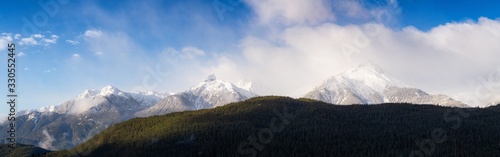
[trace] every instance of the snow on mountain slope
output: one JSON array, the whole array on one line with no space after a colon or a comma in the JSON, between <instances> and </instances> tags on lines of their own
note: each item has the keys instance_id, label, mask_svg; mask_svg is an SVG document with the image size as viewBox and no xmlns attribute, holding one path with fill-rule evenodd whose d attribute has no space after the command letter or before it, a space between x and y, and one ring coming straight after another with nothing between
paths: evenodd
<instances>
[{"instance_id":1,"label":"snow on mountain slope","mask_svg":"<svg viewBox=\"0 0 500 157\"><path fill-rule=\"evenodd\" d=\"M39 109L34 109L22 110L16 113L18 117L19 116L25 115L35 112L46 113L53 112L58 109L56 108L59 106L49 105L51 106L46 106Z\"/></svg>"},{"instance_id":2,"label":"snow on mountain slope","mask_svg":"<svg viewBox=\"0 0 500 157\"><path fill-rule=\"evenodd\" d=\"M500 105L500 96L495 96L497 97L492 99L489 101L491 102L485 105L479 106L480 107L486 107Z\"/></svg>"},{"instance_id":3,"label":"snow on mountain slope","mask_svg":"<svg viewBox=\"0 0 500 157\"><path fill-rule=\"evenodd\" d=\"M429 94L419 89L413 88L407 88L391 87L390 89L384 92L385 96L387 100L384 102L400 102L416 104L431 104L443 106L460 107L469 107L469 106L459 101L453 99L445 95L437 94Z\"/></svg>"},{"instance_id":4,"label":"snow on mountain slope","mask_svg":"<svg viewBox=\"0 0 500 157\"><path fill-rule=\"evenodd\" d=\"M305 98L310 98L336 104L346 105L351 104L377 104L391 102L402 102L424 104L432 104L450 106L464 107L467 105L443 95L431 95L415 88L410 88L406 85L395 79L391 76L386 74L378 67L371 65L362 65L355 69L344 72L332 77L325 81L310 92L304 95Z\"/></svg>"},{"instance_id":5,"label":"snow on mountain slope","mask_svg":"<svg viewBox=\"0 0 500 157\"><path fill-rule=\"evenodd\" d=\"M43 107L37 110L40 112L52 112L58 109L57 108L57 107L53 105L48 106L44 107Z\"/></svg>"},{"instance_id":6,"label":"snow on mountain slope","mask_svg":"<svg viewBox=\"0 0 500 157\"><path fill-rule=\"evenodd\" d=\"M181 111L188 110L196 110L200 109L211 108L224 105L233 102L242 101L257 96L250 91L241 88L233 84L219 80L212 74L207 77L204 81L193 87L181 93L178 93L167 97L160 102L138 113L137 115L142 117L154 115L159 115L168 113Z\"/></svg>"},{"instance_id":7,"label":"snow on mountain slope","mask_svg":"<svg viewBox=\"0 0 500 157\"><path fill-rule=\"evenodd\" d=\"M99 96L108 96L113 95L127 97L130 95L112 86L109 85L104 87L100 90L93 89L87 90L86 90L80 95L79 95L77 99L90 99Z\"/></svg>"},{"instance_id":8,"label":"snow on mountain slope","mask_svg":"<svg viewBox=\"0 0 500 157\"><path fill-rule=\"evenodd\" d=\"M249 91L238 87L228 82L221 81L216 79L215 75L211 74L213 75L208 76L207 79L196 86L191 88L183 93L188 93L192 95L191 100L195 102L195 109L208 108L224 105L228 103L236 101L240 101L243 99L247 99L256 96L256 95Z\"/></svg>"},{"instance_id":9,"label":"snow on mountain slope","mask_svg":"<svg viewBox=\"0 0 500 157\"><path fill-rule=\"evenodd\" d=\"M47 113L48 112L56 112L62 114L70 113L71 114L79 114L83 112L87 111L93 107L105 102L107 98L114 97L118 97L126 99L137 102L143 106L151 106L161 101L165 97L174 94L172 93L163 93L150 91L146 92L142 92L132 93L124 92L110 85L108 85L99 90L93 89L86 90L75 99L69 100L65 102L55 106L55 105L46 106L39 109L32 109L19 111L16 115L20 116L29 114L33 112Z\"/></svg>"},{"instance_id":10,"label":"snow on mountain slope","mask_svg":"<svg viewBox=\"0 0 500 157\"><path fill-rule=\"evenodd\" d=\"M235 84L236 86L240 88L248 91L253 92L253 82L252 82L245 80L240 80L239 82Z\"/></svg>"},{"instance_id":11,"label":"snow on mountain slope","mask_svg":"<svg viewBox=\"0 0 500 157\"><path fill-rule=\"evenodd\" d=\"M150 91L146 92L130 93L127 93L134 99L142 105L147 106L151 106L159 102L164 98L170 95L172 95L172 93L163 93L157 92Z\"/></svg>"},{"instance_id":12,"label":"snow on mountain slope","mask_svg":"<svg viewBox=\"0 0 500 157\"><path fill-rule=\"evenodd\" d=\"M16 126L21 130L27 130L19 132L19 141L27 144L36 145L45 140L45 136L41 136L45 130L51 136L58 142L53 142L51 148L56 149L68 149L82 142L110 126L116 123L124 121L135 117L135 113L155 104L169 94L153 92L127 93L120 90L112 86L106 86L99 90L92 89L86 90L75 99L69 100L56 106L49 106L38 109L28 110L17 112L23 114L16 117L16 122L20 122Z\"/></svg>"}]
</instances>

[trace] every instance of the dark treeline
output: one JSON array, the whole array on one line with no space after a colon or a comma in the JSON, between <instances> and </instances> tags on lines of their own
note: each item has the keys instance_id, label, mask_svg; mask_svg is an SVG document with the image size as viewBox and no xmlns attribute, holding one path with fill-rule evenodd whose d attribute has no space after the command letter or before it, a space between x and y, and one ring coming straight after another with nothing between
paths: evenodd
<instances>
[{"instance_id":1,"label":"dark treeline","mask_svg":"<svg viewBox=\"0 0 500 157\"><path fill-rule=\"evenodd\" d=\"M0 147L0 156L3 157L32 157L40 156L49 152L51 152L51 151L41 148L29 145L20 144L16 144L16 148L13 149L11 148L6 144L1 144Z\"/></svg>"},{"instance_id":2,"label":"dark treeline","mask_svg":"<svg viewBox=\"0 0 500 157\"><path fill-rule=\"evenodd\" d=\"M283 97L273 97L260 97L212 109L182 112L144 118L137 118L114 125L73 149L49 153L45 156L288 156L404 156L500 156L500 106L481 109L466 109L442 107L430 105L393 104L371 105L360 105L338 106L307 99L294 99Z\"/></svg>"}]
</instances>

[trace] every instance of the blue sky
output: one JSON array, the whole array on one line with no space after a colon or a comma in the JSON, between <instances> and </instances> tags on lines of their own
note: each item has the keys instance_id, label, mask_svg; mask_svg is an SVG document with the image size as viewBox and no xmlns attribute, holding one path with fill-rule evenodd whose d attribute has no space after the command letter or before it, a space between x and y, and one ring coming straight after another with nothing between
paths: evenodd
<instances>
[{"instance_id":1,"label":"blue sky","mask_svg":"<svg viewBox=\"0 0 500 157\"><path fill-rule=\"evenodd\" d=\"M316 0L312 1L296 0L249 0L241 1L219 0L139 1L125 0L89 1L65 0L43 0L39 2L50 4L48 12L43 6L28 0L8 1L0 6L1 32L0 51L5 52L6 41L18 44L18 57L20 109L38 108L49 105L55 105L76 97L86 89L98 89L106 85L112 85L126 91L143 91L147 90L177 92L182 91L196 84L209 74L214 73L222 79L235 82L241 79L251 80L262 87L261 93L299 96L330 76L367 61L377 63L409 84L433 92L445 93L457 97L477 87L477 78L495 72L495 61L490 61L497 44L478 42L470 43L470 49L484 48L481 54L470 54L461 51L469 48L449 49L453 44L462 45L464 41L448 42L448 38L456 38L453 34L465 34L457 38L472 40L498 39L499 34L481 32L494 30L498 27L499 1L479 1L385 0ZM373 38L368 46L356 46L362 51L347 58L337 47L352 41L350 37L358 35L359 31L368 32L362 28L373 25L381 31ZM466 61L472 64L457 71L457 63ZM444 81L445 75L461 78L453 81ZM428 45L431 40L435 48L429 50L421 47ZM26 21L34 25L35 29L27 28ZM384 17L380 18L378 13L386 13ZM0 59L6 61L5 54ZM425 66L418 65L428 61ZM413 62L404 62L411 58ZM408 74L411 69L414 75ZM464 84L468 86L457 87Z\"/></svg>"}]
</instances>

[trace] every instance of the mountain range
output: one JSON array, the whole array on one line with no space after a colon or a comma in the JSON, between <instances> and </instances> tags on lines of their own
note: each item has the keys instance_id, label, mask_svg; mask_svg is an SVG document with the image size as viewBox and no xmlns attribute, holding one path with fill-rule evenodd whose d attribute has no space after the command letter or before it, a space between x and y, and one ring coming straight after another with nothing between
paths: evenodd
<instances>
[{"instance_id":1,"label":"mountain range","mask_svg":"<svg viewBox=\"0 0 500 157\"><path fill-rule=\"evenodd\" d=\"M36 145L49 150L69 149L81 143L114 124L137 117L146 117L190 110L209 109L235 102L243 101L258 95L252 91L252 82L242 81L234 84L217 79L215 75L210 75L197 85L190 88L183 92L175 93L144 92L136 93L124 92L112 86L106 86L99 90L94 89L86 90L73 100L69 100L57 106L49 106L36 110L19 111L16 121L18 128L18 143ZM398 81L375 66L368 65L359 67L332 77L327 80L302 97L309 98L340 105L357 104L403 103L424 104L459 107L468 107L462 103L444 95L433 95L416 88L411 88ZM5 123L0 123L0 127L7 127Z\"/></svg>"},{"instance_id":2,"label":"mountain range","mask_svg":"<svg viewBox=\"0 0 500 157\"><path fill-rule=\"evenodd\" d=\"M194 110L212 108L224 105L232 102L236 102L248 99L257 96L250 90L239 87L231 83L222 81L216 79L216 76L212 74L207 77L204 81L186 91L166 97L158 103L148 108L137 113L136 115L140 117L147 117L153 115L161 115L166 114L172 112L176 112L188 110Z\"/></svg>"},{"instance_id":3,"label":"mountain range","mask_svg":"<svg viewBox=\"0 0 500 157\"><path fill-rule=\"evenodd\" d=\"M71 148L83 142L103 130L116 123L128 120L137 117L145 117L189 110L194 110L210 108L224 105L233 102L242 101L257 95L247 90L238 87L233 84L216 79L215 75L210 75L202 82L196 86L191 88L184 92L173 94L168 93L148 92L132 93L124 92L112 86L106 86L99 90L92 89L86 90L76 98L65 102L56 106L49 106L36 110L19 111L16 121L18 130L17 135L17 142L25 144L36 145L46 149L53 150L66 149ZM7 127L8 123L0 123L0 127Z\"/></svg>"},{"instance_id":4,"label":"mountain range","mask_svg":"<svg viewBox=\"0 0 500 157\"><path fill-rule=\"evenodd\" d=\"M387 103L376 105L336 105L305 98L297 99L275 96L261 96L211 109L179 112L158 116L154 116L143 118L135 118L112 126L72 149L47 153L51 157L84 156L137 156L160 157L167 156L171 157L202 156L263 156L282 157L325 156L374 157L429 156L498 156L500 152L499 133L500 127L500 106L495 106L470 110L432 105L417 105L405 103ZM451 114L442 115L447 112Z\"/></svg>"}]
</instances>

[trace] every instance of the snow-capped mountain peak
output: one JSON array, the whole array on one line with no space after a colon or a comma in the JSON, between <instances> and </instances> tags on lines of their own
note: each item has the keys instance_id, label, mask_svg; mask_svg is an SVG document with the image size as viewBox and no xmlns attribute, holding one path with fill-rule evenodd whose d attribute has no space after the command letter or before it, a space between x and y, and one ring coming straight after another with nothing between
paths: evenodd
<instances>
[{"instance_id":1,"label":"snow-capped mountain peak","mask_svg":"<svg viewBox=\"0 0 500 157\"><path fill-rule=\"evenodd\" d=\"M103 87L100 92L99 95L103 96L114 95L118 95L122 93L123 93L123 92L116 88L110 85Z\"/></svg>"},{"instance_id":2,"label":"snow-capped mountain peak","mask_svg":"<svg viewBox=\"0 0 500 157\"><path fill-rule=\"evenodd\" d=\"M343 72L330 78L324 82L321 86L316 87L317 90L326 89L324 90L335 91L335 93L342 93L347 90L352 92L359 97L369 97L373 96L377 97L382 98L383 92L394 86L403 87L405 86L397 80L393 78L384 72L378 67L374 65L361 65L356 68L348 71ZM374 103L376 102L368 101L370 103Z\"/></svg>"},{"instance_id":3,"label":"snow-capped mountain peak","mask_svg":"<svg viewBox=\"0 0 500 157\"><path fill-rule=\"evenodd\" d=\"M464 106L464 104L443 95L430 95L418 89L410 88L386 73L378 67L373 65L362 65L354 69L344 72L330 78L317 87L312 91L307 94L303 97L315 99L335 104L376 104L392 102L403 102L419 104L436 104L450 106Z\"/></svg>"},{"instance_id":4,"label":"snow-capped mountain peak","mask_svg":"<svg viewBox=\"0 0 500 157\"><path fill-rule=\"evenodd\" d=\"M334 77L335 79L342 80L351 80L353 81L365 83L367 85L376 89L384 89L388 87L389 86L407 86L402 83L388 74L384 72L381 68L377 66L372 64L367 64L369 65L361 65L356 68L342 73Z\"/></svg>"},{"instance_id":5,"label":"snow-capped mountain peak","mask_svg":"<svg viewBox=\"0 0 500 157\"><path fill-rule=\"evenodd\" d=\"M189 90L165 97L162 101L152 106L147 109L136 114L141 117L155 115L160 115L172 112L188 110L195 110L202 109L211 108L228 104L228 103L240 101L248 99L257 96L257 95L245 89L239 87L229 82L222 81L217 79L215 75L211 74L202 82L195 86L188 89Z\"/></svg>"},{"instance_id":6,"label":"snow-capped mountain peak","mask_svg":"<svg viewBox=\"0 0 500 157\"><path fill-rule=\"evenodd\" d=\"M58 108L56 106L52 105L48 106L46 106L39 109L37 110L40 112L52 112L56 110Z\"/></svg>"},{"instance_id":7,"label":"snow-capped mountain peak","mask_svg":"<svg viewBox=\"0 0 500 157\"><path fill-rule=\"evenodd\" d=\"M211 74L202 82L186 91L186 92L191 93L195 95L214 95L214 93L228 92L231 93L241 94L242 96L250 98L256 96L250 90L242 88L229 82L221 81L223 80L218 80L214 74Z\"/></svg>"},{"instance_id":8,"label":"snow-capped mountain peak","mask_svg":"<svg viewBox=\"0 0 500 157\"><path fill-rule=\"evenodd\" d=\"M209 77L208 75L204 81L205 82L212 82L217 80L216 76L214 75L216 74L210 74Z\"/></svg>"},{"instance_id":9,"label":"snow-capped mountain peak","mask_svg":"<svg viewBox=\"0 0 500 157\"><path fill-rule=\"evenodd\" d=\"M123 92L117 88L110 85L108 85L99 90L93 89L86 90L81 94L79 95L77 99L91 99L97 96L102 96L104 97L112 95L119 96L127 96L127 93Z\"/></svg>"},{"instance_id":10,"label":"snow-capped mountain peak","mask_svg":"<svg viewBox=\"0 0 500 157\"><path fill-rule=\"evenodd\" d=\"M196 86L191 88L183 93L192 96L191 99L195 99L195 106L199 106L197 108L205 108L208 106L217 106L224 105L228 103L246 99L257 96L255 94L248 90L239 87L231 83L216 79L216 77L214 74L210 74L205 81L200 83Z\"/></svg>"},{"instance_id":11,"label":"snow-capped mountain peak","mask_svg":"<svg viewBox=\"0 0 500 157\"><path fill-rule=\"evenodd\" d=\"M226 90L233 90L233 86L231 83L220 81L222 80L217 80L217 78L214 74L210 74L202 83L201 81L198 85L191 88L187 91L194 93L199 94L206 92L214 92Z\"/></svg>"},{"instance_id":12,"label":"snow-capped mountain peak","mask_svg":"<svg viewBox=\"0 0 500 157\"><path fill-rule=\"evenodd\" d=\"M101 92L95 89L88 89L90 90L85 90L83 93L78 96L78 99L82 99L89 98L93 97L99 94Z\"/></svg>"},{"instance_id":13,"label":"snow-capped mountain peak","mask_svg":"<svg viewBox=\"0 0 500 157\"><path fill-rule=\"evenodd\" d=\"M253 88L251 87L253 87L253 83L249 81L245 80L240 80L236 85L237 87L247 90L251 92L253 92Z\"/></svg>"}]
</instances>

